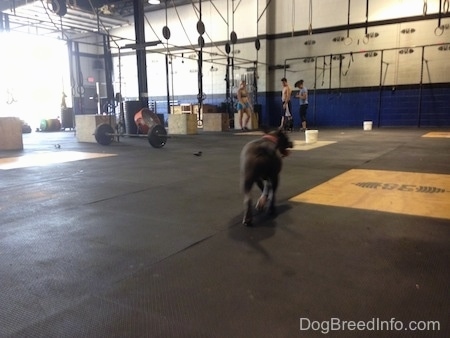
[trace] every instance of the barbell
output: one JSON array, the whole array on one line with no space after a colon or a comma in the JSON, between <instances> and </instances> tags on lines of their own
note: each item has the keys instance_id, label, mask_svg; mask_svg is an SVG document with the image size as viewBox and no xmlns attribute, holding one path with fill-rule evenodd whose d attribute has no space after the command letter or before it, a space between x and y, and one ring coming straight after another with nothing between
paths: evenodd
<instances>
[{"instance_id":1,"label":"barbell","mask_svg":"<svg viewBox=\"0 0 450 338\"><path fill-rule=\"evenodd\" d=\"M146 135L136 134L129 134L115 133L113 128L110 124L102 123L96 127L94 135L97 142L98 143L105 146L111 144L115 136L116 137L124 136L137 137L147 137L148 141L152 147L157 148L163 147L166 143L168 138L166 130L162 125L158 124L151 127Z\"/></svg>"}]
</instances>

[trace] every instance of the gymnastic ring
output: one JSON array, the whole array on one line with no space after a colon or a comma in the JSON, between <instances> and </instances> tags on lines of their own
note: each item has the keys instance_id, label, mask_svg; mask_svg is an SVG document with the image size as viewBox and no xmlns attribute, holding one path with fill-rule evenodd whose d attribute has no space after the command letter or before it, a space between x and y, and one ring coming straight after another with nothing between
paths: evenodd
<instances>
[{"instance_id":1,"label":"gymnastic ring","mask_svg":"<svg viewBox=\"0 0 450 338\"><path fill-rule=\"evenodd\" d=\"M348 36L348 38L347 36L344 40L344 44L347 46L351 45L353 41L353 40L352 38Z\"/></svg>"},{"instance_id":2,"label":"gymnastic ring","mask_svg":"<svg viewBox=\"0 0 450 338\"><path fill-rule=\"evenodd\" d=\"M368 34L366 34L363 38L363 43L366 44L369 42L369 38L370 39Z\"/></svg>"},{"instance_id":3,"label":"gymnastic ring","mask_svg":"<svg viewBox=\"0 0 450 338\"><path fill-rule=\"evenodd\" d=\"M444 31L444 27L442 26L437 26L435 29L434 33L436 36L440 36L442 35ZM438 29L442 30L441 31L441 33L439 34L437 34Z\"/></svg>"},{"instance_id":4,"label":"gymnastic ring","mask_svg":"<svg viewBox=\"0 0 450 338\"><path fill-rule=\"evenodd\" d=\"M450 1L448 0L444 0L443 7L442 9L444 13L448 13L450 5Z\"/></svg>"}]
</instances>

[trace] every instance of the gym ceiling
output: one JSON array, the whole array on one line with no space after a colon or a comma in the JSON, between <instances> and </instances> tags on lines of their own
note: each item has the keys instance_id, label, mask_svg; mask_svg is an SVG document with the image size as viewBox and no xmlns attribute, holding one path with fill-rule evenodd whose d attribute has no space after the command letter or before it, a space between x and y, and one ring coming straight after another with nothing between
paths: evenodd
<instances>
[{"instance_id":1,"label":"gym ceiling","mask_svg":"<svg viewBox=\"0 0 450 338\"><path fill-rule=\"evenodd\" d=\"M148 0L124 0L120 1L116 0L0 0L0 31L8 31L35 34L57 38L61 36L62 30L66 37L75 38L85 34L106 31L111 29L129 25L134 23L130 19L133 15L134 2L138 1L142 1L144 8L144 12L160 10L166 7L180 6L193 3L195 0L172 0L165 2L162 0L160 4L153 5L148 3Z\"/></svg>"}]
</instances>

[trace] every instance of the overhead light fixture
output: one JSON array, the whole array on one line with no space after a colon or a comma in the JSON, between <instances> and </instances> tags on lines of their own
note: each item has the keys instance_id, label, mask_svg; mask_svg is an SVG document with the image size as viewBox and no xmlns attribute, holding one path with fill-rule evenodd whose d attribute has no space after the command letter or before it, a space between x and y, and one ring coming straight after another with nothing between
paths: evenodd
<instances>
[{"instance_id":1,"label":"overhead light fixture","mask_svg":"<svg viewBox=\"0 0 450 338\"><path fill-rule=\"evenodd\" d=\"M160 4L160 0L148 0L148 3L152 5L156 5Z\"/></svg>"}]
</instances>

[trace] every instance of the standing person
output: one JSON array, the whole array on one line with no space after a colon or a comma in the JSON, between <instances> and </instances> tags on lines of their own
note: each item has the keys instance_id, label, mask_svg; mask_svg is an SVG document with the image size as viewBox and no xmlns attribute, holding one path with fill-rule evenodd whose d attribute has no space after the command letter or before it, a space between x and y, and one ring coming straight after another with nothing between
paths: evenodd
<instances>
[{"instance_id":1,"label":"standing person","mask_svg":"<svg viewBox=\"0 0 450 338\"><path fill-rule=\"evenodd\" d=\"M301 121L301 131L305 131L307 129L306 126L306 117L308 105L308 91L306 87L304 85L304 80L300 80L295 83L295 87L300 88L299 93L295 96L300 99L299 100L300 104L300 108L299 110Z\"/></svg>"},{"instance_id":2,"label":"standing person","mask_svg":"<svg viewBox=\"0 0 450 338\"><path fill-rule=\"evenodd\" d=\"M242 81L238 90L237 95L238 102L237 105L237 109L239 113L239 120L242 131L246 131L249 129L246 127L251 115L251 107L249 99L249 94L247 90L246 83L246 81ZM243 124L243 115L246 114L245 122Z\"/></svg>"},{"instance_id":3,"label":"standing person","mask_svg":"<svg viewBox=\"0 0 450 338\"><path fill-rule=\"evenodd\" d=\"M292 90L290 87L286 78L282 78L281 80L282 84L282 116L281 121L280 128L285 128L285 123L287 122L292 123L291 102L291 100L290 102Z\"/></svg>"}]
</instances>

